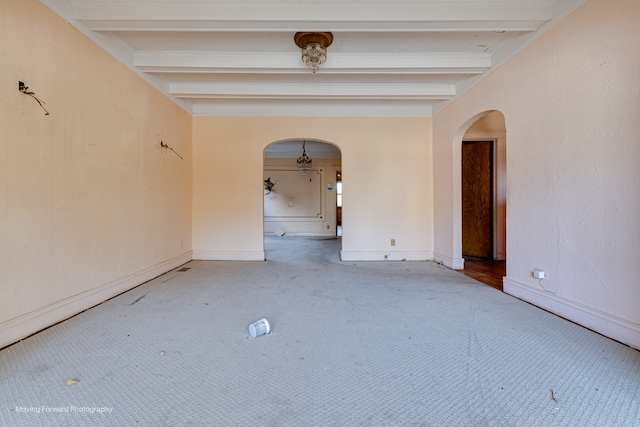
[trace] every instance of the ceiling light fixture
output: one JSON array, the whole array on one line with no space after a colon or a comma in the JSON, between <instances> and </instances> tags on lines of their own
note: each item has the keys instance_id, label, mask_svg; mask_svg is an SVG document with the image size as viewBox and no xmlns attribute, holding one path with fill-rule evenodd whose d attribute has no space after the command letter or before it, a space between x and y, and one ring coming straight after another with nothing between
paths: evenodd
<instances>
[{"instance_id":1,"label":"ceiling light fixture","mask_svg":"<svg viewBox=\"0 0 640 427\"><path fill-rule=\"evenodd\" d=\"M326 61L327 57L327 47L330 46L333 40L333 36L331 32L297 32L294 37L295 44L302 49L302 61L310 68L313 73L316 73L322 63Z\"/></svg>"},{"instance_id":2,"label":"ceiling light fixture","mask_svg":"<svg viewBox=\"0 0 640 427\"><path fill-rule=\"evenodd\" d=\"M305 145L305 141L303 141L303 151L302 156L297 159L297 167L300 171L303 176L306 176L312 164L312 160L306 155Z\"/></svg>"}]
</instances>

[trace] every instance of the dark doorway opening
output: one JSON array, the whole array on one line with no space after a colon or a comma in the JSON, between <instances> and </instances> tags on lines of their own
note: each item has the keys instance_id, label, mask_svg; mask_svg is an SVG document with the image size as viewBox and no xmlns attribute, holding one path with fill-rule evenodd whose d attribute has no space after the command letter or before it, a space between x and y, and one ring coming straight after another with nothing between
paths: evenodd
<instances>
[{"instance_id":1,"label":"dark doorway opening","mask_svg":"<svg viewBox=\"0 0 640 427\"><path fill-rule=\"evenodd\" d=\"M502 280L506 273L506 262L494 260L493 231L493 194L494 190L493 175L494 141L463 141L462 146L462 254L465 260L463 274L499 290L503 290Z\"/></svg>"},{"instance_id":2,"label":"dark doorway opening","mask_svg":"<svg viewBox=\"0 0 640 427\"><path fill-rule=\"evenodd\" d=\"M473 257L483 259L493 259L493 141L463 141L462 147L462 257Z\"/></svg>"}]
</instances>

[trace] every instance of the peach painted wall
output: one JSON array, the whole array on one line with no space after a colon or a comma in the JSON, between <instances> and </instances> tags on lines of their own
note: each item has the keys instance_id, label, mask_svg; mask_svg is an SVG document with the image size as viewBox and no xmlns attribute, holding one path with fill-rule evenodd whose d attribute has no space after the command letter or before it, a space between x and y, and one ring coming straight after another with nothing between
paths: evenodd
<instances>
[{"instance_id":1,"label":"peach painted wall","mask_svg":"<svg viewBox=\"0 0 640 427\"><path fill-rule=\"evenodd\" d=\"M190 259L191 237L191 116L141 79L36 0L0 2L0 99L0 224L0 347L67 317L168 270ZM34 99L17 91L20 79L43 100L50 115L46 116ZM160 138L186 158L182 161L173 153L159 146Z\"/></svg>"},{"instance_id":2,"label":"peach painted wall","mask_svg":"<svg viewBox=\"0 0 640 427\"><path fill-rule=\"evenodd\" d=\"M640 24L640 2L633 0L590 0L544 34L492 74L434 116L435 253L454 259L460 256L460 181L460 139L466 128L483 112L499 109L505 116L507 139L507 273L505 291L532 302L621 341L640 348L640 285L640 263L635 261L640 241L640 145L637 140L640 133ZM548 277L540 282L531 275L534 268L544 269Z\"/></svg>"},{"instance_id":3,"label":"peach painted wall","mask_svg":"<svg viewBox=\"0 0 640 427\"><path fill-rule=\"evenodd\" d=\"M340 148L342 155L342 173L344 190L342 257L346 260L382 260L386 254L389 259L431 259L433 247L431 129L431 118L425 118L231 117L195 117L193 132L194 168L193 191L193 231L194 257L201 259L264 259L263 229L263 154L265 147L274 142L291 139L313 139L332 143ZM390 239L396 239L396 246L390 246Z\"/></svg>"}]
</instances>

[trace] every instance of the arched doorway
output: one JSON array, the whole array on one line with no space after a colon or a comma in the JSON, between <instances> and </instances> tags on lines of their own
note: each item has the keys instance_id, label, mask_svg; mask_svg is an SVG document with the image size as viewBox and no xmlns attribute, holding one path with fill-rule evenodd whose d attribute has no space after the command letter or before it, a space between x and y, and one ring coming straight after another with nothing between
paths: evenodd
<instances>
[{"instance_id":1,"label":"arched doorway","mask_svg":"<svg viewBox=\"0 0 640 427\"><path fill-rule=\"evenodd\" d=\"M461 232L462 238L461 249L464 260L464 273L502 291L502 279L506 274L506 129L504 115L498 111L491 111L481 115L474 120L465 132L461 142Z\"/></svg>"},{"instance_id":2,"label":"arched doorway","mask_svg":"<svg viewBox=\"0 0 640 427\"><path fill-rule=\"evenodd\" d=\"M264 236L273 236L335 238L341 236L341 195L339 191L341 187L341 151L336 145L327 142L311 139L291 139L270 144L264 151L263 175L264 183ZM312 165L304 173L297 167L297 159L303 156L303 152L310 160Z\"/></svg>"}]
</instances>

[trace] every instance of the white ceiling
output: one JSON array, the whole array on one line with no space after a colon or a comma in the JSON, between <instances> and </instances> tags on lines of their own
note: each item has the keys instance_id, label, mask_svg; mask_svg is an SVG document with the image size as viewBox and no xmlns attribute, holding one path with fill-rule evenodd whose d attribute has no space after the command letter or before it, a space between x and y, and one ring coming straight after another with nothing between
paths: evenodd
<instances>
[{"instance_id":1,"label":"white ceiling","mask_svg":"<svg viewBox=\"0 0 640 427\"><path fill-rule=\"evenodd\" d=\"M284 115L363 116L429 116L495 68L585 0L234 0L40 0L188 111L195 115L246 115L263 116ZM300 50L292 40L296 31L331 31L335 38L328 50L328 58L315 75L300 61Z\"/></svg>"}]
</instances>

